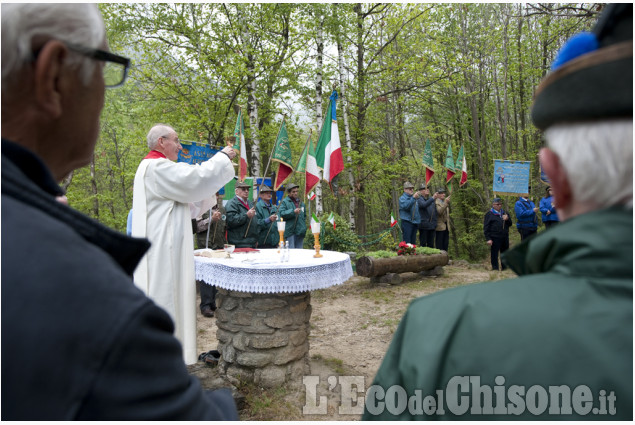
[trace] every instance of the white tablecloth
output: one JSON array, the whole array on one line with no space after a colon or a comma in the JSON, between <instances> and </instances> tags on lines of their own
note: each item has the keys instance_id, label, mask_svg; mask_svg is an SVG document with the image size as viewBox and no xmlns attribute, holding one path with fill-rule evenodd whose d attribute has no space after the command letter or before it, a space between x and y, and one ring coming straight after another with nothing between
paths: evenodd
<instances>
[{"instance_id":1,"label":"white tablecloth","mask_svg":"<svg viewBox=\"0 0 635 425\"><path fill-rule=\"evenodd\" d=\"M343 283L351 277L353 273L349 255L344 253L329 251L321 251L323 258L313 258L315 250L293 249L289 250L289 262L281 262L281 255L277 249L262 249L258 252L244 253L233 253L230 259L195 256L196 279L226 289L235 291L259 293L293 293L325 288Z\"/></svg>"}]
</instances>

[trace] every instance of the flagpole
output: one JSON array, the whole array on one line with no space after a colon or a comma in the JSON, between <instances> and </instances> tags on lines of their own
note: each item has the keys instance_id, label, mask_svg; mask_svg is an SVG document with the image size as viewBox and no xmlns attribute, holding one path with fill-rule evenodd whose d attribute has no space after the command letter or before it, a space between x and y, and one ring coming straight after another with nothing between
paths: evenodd
<instances>
[{"instance_id":1,"label":"flagpole","mask_svg":"<svg viewBox=\"0 0 635 425\"><path fill-rule=\"evenodd\" d=\"M305 167L305 172L304 170L305 176L305 191L304 198L306 199L307 194L306 193L306 163L308 160L308 156L309 152L307 150L306 152L309 143L311 139L312 132L312 128L311 127L310 132L301 155L295 168L294 172L298 169L303 156L306 150Z\"/></svg>"},{"instance_id":2,"label":"flagpole","mask_svg":"<svg viewBox=\"0 0 635 425\"><path fill-rule=\"evenodd\" d=\"M278 132L275 140L273 146L265 171L263 175L263 185L264 183L264 179L266 178L269 165L270 165L272 158L274 152L276 147L276 143L278 139L278 137L286 119L286 113L285 115L284 113L282 122ZM275 182L272 181L272 189L274 189Z\"/></svg>"}]
</instances>

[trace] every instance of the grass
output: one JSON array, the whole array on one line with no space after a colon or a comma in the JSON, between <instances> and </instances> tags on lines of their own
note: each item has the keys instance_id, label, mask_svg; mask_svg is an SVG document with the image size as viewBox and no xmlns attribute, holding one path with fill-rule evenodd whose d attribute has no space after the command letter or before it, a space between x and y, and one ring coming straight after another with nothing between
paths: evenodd
<instances>
[{"instance_id":1,"label":"grass","mask_svg":"<svg viewBox=\"0 0 635 425\"><path fill-rule=\"evenodd\" d=\"M293 403L289 401L289 391L287 387L281 386L269 389L262 388L251 382L241 381L238 389L245 397L246 408L242 410L240 419L253 421L283 418L283 420L298 420L302 418L300 409Z\"/></svg>"}]
</instances>

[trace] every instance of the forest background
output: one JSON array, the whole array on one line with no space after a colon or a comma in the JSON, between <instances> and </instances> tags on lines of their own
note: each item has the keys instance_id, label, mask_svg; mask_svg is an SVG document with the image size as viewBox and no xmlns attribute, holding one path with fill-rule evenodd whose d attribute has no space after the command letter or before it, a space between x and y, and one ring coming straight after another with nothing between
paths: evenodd
<instances>
[{"instance_id":1,"label":"forest background","mask_svg":"<svg viewBox=\"0 0 635 425\"><path fill-rule=\"evenodd\" d=\"M71 173L62 184L73 207L115 229L125 231L127 213L131 207L134 173L147 151L145 136L152 125L161 122L175 127L181 140L198 142L221 148L233 134L237 106L243 107L250 177L263 175L284 114L295 165L299 158L310 130L316 140L333 86L339 93L337 116L345 167L338 180L337 197L325 183L312 210L337 215L340 246L349 251L381 249L400 240L396 226L388 233L391 212L398 218L398 200L406 180L418 186L426 178L422 160L426 139L431 141L436 173L430 183L433 189L446 186L443 166L449 143L455 155L463 144L468 166L469 183L459 189L457 180L452 183L450 255L472 261L481 260L489 253L482 234L482 220L491 203L494 159L531 161L531 195L535 202L544 195L544 185L540 183L537 155L543 140L529 118L533 93L564 41L575 33L592 27L603 4L385 4L367 3L325 4L306 3L218 4L101 4L111 50L133 60L126 85L106 92L100 136L91 165ZM512 212L516 197L504 197L504 209ZM290 180L303 187L303 176L297 174Z\"/></svg>"}]
</instances>

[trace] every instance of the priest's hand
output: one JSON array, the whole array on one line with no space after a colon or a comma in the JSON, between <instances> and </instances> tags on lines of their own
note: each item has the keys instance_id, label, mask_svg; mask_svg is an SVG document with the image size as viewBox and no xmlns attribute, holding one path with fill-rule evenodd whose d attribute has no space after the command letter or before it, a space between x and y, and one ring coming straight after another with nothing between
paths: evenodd
<instances>
[{"instance_id":1,"label":"priest's hand","mask_svg":"<svg viewBox=\"0 0 635 425\"><path fill-rule=\"evenodd\" d=\"M489 246L492 246L493 242L492 240L488 240L487 243Z\"/></svg>"},{"instance_id":2,"label":"priest's hand","mask_svg":"<svg viewBox=\"0 0 635 425\"><path fill-rule=\"evenodd\" d=\"M223 148L221 152L225 153L230 159L231 161L236 155L236 151L231 146L227 146Z\"/></svg>"}]
</instances>

